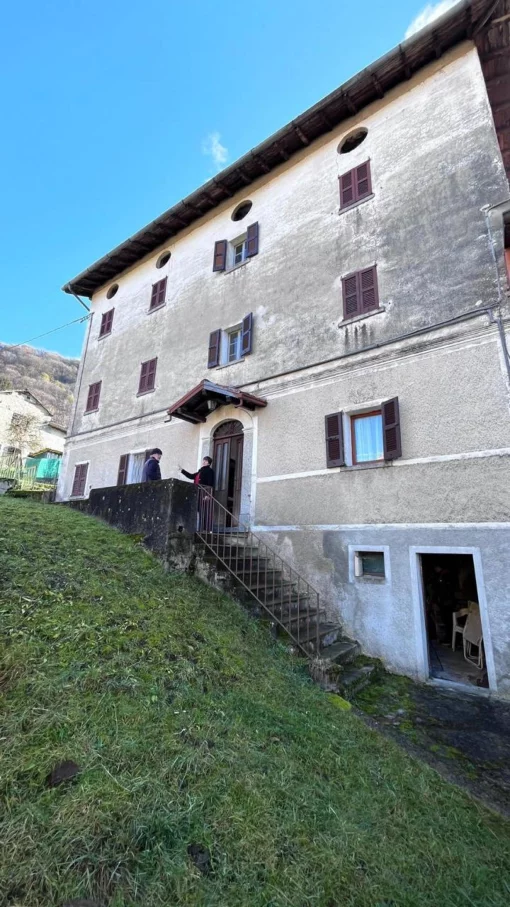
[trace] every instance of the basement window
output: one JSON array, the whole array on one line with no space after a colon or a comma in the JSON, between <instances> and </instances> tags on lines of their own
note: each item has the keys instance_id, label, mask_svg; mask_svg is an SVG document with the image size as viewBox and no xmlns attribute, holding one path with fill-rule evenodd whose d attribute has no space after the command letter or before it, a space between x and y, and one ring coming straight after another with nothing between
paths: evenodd
<instances>
[{"instance_id":1,"label":"basement window","mask_svg":"<svg viewBox=\"0 0 510 907\"><path fill-rule=\"evenodd\" d=\"M371 577L380 579L384 579L386 575L385 570L385 557L383 551L359 551L355 553L355 576L359 578L362 577Z\"/></svg>"}]
</instances>

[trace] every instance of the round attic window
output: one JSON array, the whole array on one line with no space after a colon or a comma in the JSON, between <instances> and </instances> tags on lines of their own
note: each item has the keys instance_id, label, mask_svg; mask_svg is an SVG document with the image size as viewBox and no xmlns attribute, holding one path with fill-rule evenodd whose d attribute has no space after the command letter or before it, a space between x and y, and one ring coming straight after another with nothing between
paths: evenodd
<instances>
[{"instance_id":1,"label":"round attic window","mask_svg":"<svg viewBox=\"0 0 510 907\"><path fill-rule=\"evenodd\" d=\"M112 299L115 295L119 289L119 285L117 284L113 284L108 290L106 296L108 300Z\"/></svg>"},{"instance_id":2,"label":"round attic window","mask_svg":"<svg viewBox=\"0 0 510 907\"><path fill-rule=\"evenodd\" d=\"M239 221L243 219L248 214L252 207L252 202L248 200L239 204L234 210L231 217L232 221Z\"/></svg>"},{"instance_id":3,"label":"round attic window","mask_svg":"<svg viewBox=\"0 0 510 907\"><path fill-rule=\"evenodd\" d=\"M171 252L170 251L166 251L161 254L157 260L156 264L156 268L162 268L169 261L171 256Z\"/></svg>"},{"instance_id":4,"label":"round attic window","mask_svg":"<svg viewBox=\"0 0 510 907\"><path fill-rule=\"evenodd\" d=\"M343 139L338 148L338 152L341 154L349 153L359 146L365 139L368 133L367 128L358 128L350 133Z\"/></svg>"}]
</instances>

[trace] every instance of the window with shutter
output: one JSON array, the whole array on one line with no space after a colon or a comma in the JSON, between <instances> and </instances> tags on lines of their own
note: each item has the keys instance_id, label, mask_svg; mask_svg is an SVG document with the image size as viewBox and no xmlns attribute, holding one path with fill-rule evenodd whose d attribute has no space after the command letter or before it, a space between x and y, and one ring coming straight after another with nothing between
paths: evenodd
<instances>
[{"instance_id":1,"label":"window with shutter","mask_svg":"<svg viewBox=\"0 0 510 907\"><path fill-rule=\"evenodd\" d=\"M102 382L100 381L89 386L86 408L84 413L89 413L95 411L99 408L99 404L101 389Z\"/></svg>"},{"instance_id":2,"label":"window with shutter","mask_svg":"<svg viewBox=\"0 0 510 907\"><path fill-rule=\"evenodd\" d=\"M226 267L227 249L227 240L216 241L214 249L213 266L213 271L224 271Z\"/></svg>"},{"instance_id":3,"label":"window with shutter","mask_svg":"<svg viewBox=\"0 0 510 907\"><path fill-rule=\"evenodd\" d=\"M218 329L210 334L208 352L208 368L213 368L218 366L219 362L221 338L221 330Z\"/></svg>"},{"instance_id":4,"label":"window with shutter","mask_svg":"<svg viewBox=\"0 0 510 907\"><path fill-rule=\"evenodd\" d=\"M141 366L138 394L146 393L153 390L155 386L155 379L157 362L157 358L155 358L144 362Z\"/></svg>"},{"instance_id":5,"label":"window with shutter","mask_svg":"<svg viewBox=\"0 0 510 907\"><path fill-rule=\"evenodd\" d=\"M384 454L384 460L389 461L402 457L402 450L399 407L399 402L397 397L385 402L382 407L383 432Z\"/></svg>"},{"instance_id":6,"label":"window with shutter","mask_svg":"<svg viewBox=\"0 0 510 907\"><path fill-rule=\"evenodd\" d=\"M371 173L370 168L370 161L368 161L344 174L339 177L340 189L340 208L342 209L355 204L372 195Z\"/></svg>"},{"instance_id":7,"label":"window with shutter","mask_svg":"<svg viewBox=\"0 0 510 907\"><path fill-rule=\"evenodd\" d=\"M252 312L243 319L241 335L241 356L249 355L252 351L252 340L253 318Z\"/></svg>"},{"instance_id":8,"label":"window with shutter","mask_svg":"<svg viewBox=\"0 0 510 907\"><path fill-rule=\"evenodd\" d=\"M72 489L71 493L71 497L83 496L85 492L88 467L88 462L83 464L79 464L75 466L75 470Z\"/></svg>"},{"instance_id":9,"label":"window with shutter","mask_svg":"<svg viewBox=\"0 0 510 907\"><path fill-rule=\"evenodd\" d=\"M99 335L100 338L105 336L110 333L111 334L113 321L114 309L112 309L107 312L103 313L101 320L100 330Z\"/></svg>"},{"instance_id":10,"label":"window with shutter","mask_svg":"<svg viewBox=\"0 0 510 907\"><path fill-rule=\"evenodd\" d=\"M246 257L252 257L258 254L259 248L259 224L257 222L247 227L246 246Z\"/></svg>"},{"instance_id":11,"label":"window with shutter","mask_svg":"<svg viewBox=\"0 0 510 907\"><path fill-rule=\"evenodd\" d=\"M151 311L164 305L166 295L167 279L166 277L152 285L152 290L149 311Z\"/></svg>"},{"instance_id":12,"label":"window with shutter","mask_svg":"<svg viewBox=\"0 0 510 907\"><path fill-rule=\"evenodd\" d=\"M379 302L377 280L377 265L354 273L342 279L344 319L348 319L374 310L379 308Z\"/></svg>"},{"instance_id":13,"label":"window with shutter","mask_svg":"<svg viewBox=\"0 0 510 907\"><path fill-rule=\"evenodd\" d=\"M325 431L327 468L339 467L345 465L343 434L343 412L330 414L325 417Z\"/></svg>"}]
</instances>

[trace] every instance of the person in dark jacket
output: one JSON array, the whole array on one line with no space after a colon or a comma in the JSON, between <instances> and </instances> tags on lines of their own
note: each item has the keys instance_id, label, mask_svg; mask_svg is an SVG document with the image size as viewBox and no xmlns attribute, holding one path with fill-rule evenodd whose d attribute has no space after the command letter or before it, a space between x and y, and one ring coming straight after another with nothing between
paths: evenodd
<instances>
[{"instance_id":1,"label":"person in dark jacket","mask_svg":"<svg viewBox=\"0 0 510 907\"><path fill-rule=\"evenodd\" d=\"M214 516L213 512L214 504L212 497L214 486L215 477L211 457L207 456L202 460L203 465L197 472L191 473L181 468L181 473L198 485L205 488L206 495L199 494L198 506L199 510L198 519L198 526L199 530L212 531Z\"/></svg>"},{"instance_id":2,"label":"person in dark jacket","mask_svg":"<svg viewBox=\"0 0 510 907\"><path fill-rule=\"evenodd\" d=\"M159 464L162 455L162 451L158 448L155 448L150 451L150 455L143 468L142 477L142 482L161 480L161 472Z\"/></svg>"},{"instance_id":3,"label":"person in dark jacket","mask_svg":"<svg viewBox=\"0 0 510 907\"><path fill-rule=\"evenodd\" d=\"M207 456L203 458L203 465L197 472L191 473L181 468L181 473L191 480L196 484L208 486L213 489L214 485L214 471L212 468L212 461L211 457Z\"/></svg>"}]
</instances>

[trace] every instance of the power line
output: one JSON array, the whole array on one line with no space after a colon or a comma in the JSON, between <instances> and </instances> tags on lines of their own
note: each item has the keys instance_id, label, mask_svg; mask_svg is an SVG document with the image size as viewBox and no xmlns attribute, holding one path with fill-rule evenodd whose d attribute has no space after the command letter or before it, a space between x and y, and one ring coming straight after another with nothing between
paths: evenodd
<instances>
[{"instance_id":1,"label":"power line","mask_svg":"<svg viewBox=\"0 0 510 907\"><path fill-rule=\"evenodd\" d=\"M29 344L36 340L49 335L67 327L76 323L82 323L86 321L91 317L92 313L91 313L80 318L74 320L58 327L28 340L24 342L12 345L8 344L4 345L10 349L17 348L21 346Z\"/></svg>"}]
</instances>

